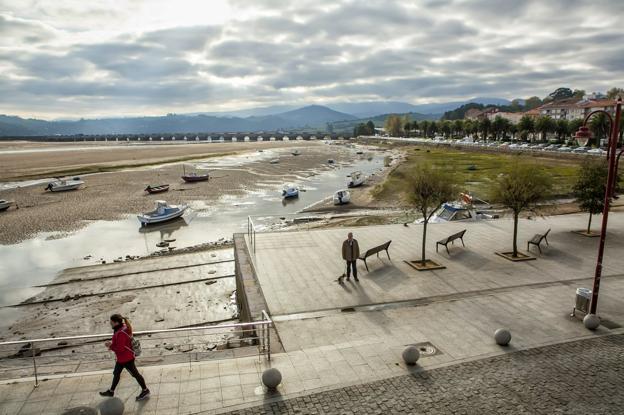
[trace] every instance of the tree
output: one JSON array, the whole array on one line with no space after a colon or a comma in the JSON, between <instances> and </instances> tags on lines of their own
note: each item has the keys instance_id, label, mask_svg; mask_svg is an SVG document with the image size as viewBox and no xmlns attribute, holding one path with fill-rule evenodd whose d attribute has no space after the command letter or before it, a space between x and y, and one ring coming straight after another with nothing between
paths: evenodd
<instances>
[{"instance_id":1,"label":"tree","mask_svg":"<svg viewBox=\"0 0 624 415\"><path fill-rule=\"evenodd\" d=\"M605 159L596 160L586 159L582 165L576 182L573 188L573 194L581 210L589 213L589 217L586 234L591 234L591 228L592 216L603 212L604 206L604 202L608 171L608 165ZM616 178L616 183L619 183L619 178Z\"/></svg>"},{"instance_id":2,"label":"tree","mask_svg":"<svg viewBox=\"0 0 624 415\"><path fill-rule=\"evenodd\" d=\"M534 133L535 129L533 118L527 115L524 115L520 120L518 124L518 129L522 132L526 132L526 135Z\"/></svg>"},{"instance_id":3,"label":"tree","mask_svg":"<svg viewBox=\"0 0 624 415\"><path fill-rule=\"evenodd\" d=\"M453 132L454 135L459 137L459 136L463 135L464 131L464 120L459 119L454 121L452 126Z\"/></svg>"},{"instance_id":4,"label":"tree","mask_svg":"<svg viewBox=\"0 0 624 415\"><path fill-rule=\"evenodd\" d=\"M430 124L430 122L426 120L422 120L420 124L420 127L422 134L423 137L427 137L428 132Z\"/></svg>"},{"instance_id":5,"label":"tree","mask_svg":"<svg viewBox=\"0 0 624 415\"><path fill-rule=\"evenodd\" d=\"M518 221L520 213L526 209L530 208L539 202L543 200L550 191L552 187L550 175L546 174L540 166L530 163L515 161L510 167L499 179L494 191L493 197L504 206L512 210L514 222L513 237L513 247L512 256L517 259L518 255L517 240L518 228Z\"/></svg>"},{"instance_id":6,"label":"tree","mask_svg":"<svg viewBox=\"0 0 624 415\"><path fill-rule=\"evenodd\" d=\"M544 140L546 139L548 133L552 132L555 128L555 124L553 119L547 116L539 116L535 122L535 131L541 134L541 139Z\"/></svg>"},{"instance_id":7,"label":"tree","mask_svg":"<svg viewBox=\"0 0 624 415\"><path fill-rule=\"evenodd\" d=\"M585 90L575 89L573 92L572 97L577 98L582 98L586 95L586 91Z\"/></svg>"},{"instance_id":8,"label":"tree","mask_svg":"<svg viewBox=\"0 0 624 415\"><path fill-rule=\"evenodd\" d=\"M413 170L409 176L410 196L411 200L418 211L422 214L423 218L422 222L423 226L422 247L421 258L420 262L423 266L427 263L426 254L426 246L427 226L429 221L435 212L446 202L453 199L456 194L456 186L454 178L441 170L432 168L429 164L420 164Z\"/></svg>"},{"instance_id":9,"label":"tree","mask_svg":"<svg viewBox=\"0 0 624 415\"><path fill-rule=\"evenodd\" d=\"M538 107L542 105L543 104L542 100L538 97L534 96L529 98L525 101L525 108L526 110L530 110Z\"/></svg>"},{"instance_id":10,"label":"tree","mask_svg":"<svg viewBox=\"0 0 624 415\"><path fill-rule=\"evenodd\" d=\"M482 138L486 140L487 140L488 134L491 129L491 122L486 116L479 121L479 125L478 129L482 134Z\"/></svg>"},{"instance_id":11,"label":"tree","mask_svg":"<svg viewBox=\"0 0 624 415\"><path fill-rule=\"evenodd\" d=\"M548 95L548 98L555 101L567 98L571 98L572 97L574 93L573 92L570 88L564 87L560 87Z\"/></svg>"},{"instance_id":12,"label":"tree","mask_svg":"<svg viewBox=\"0 0 624 415\"><path fill-rule=\"evenodd\" d=\"M450 121L446 120L447 121L440 121L440 129L445 138L446 138L450 137L452 128L451 125L452 125Z\"/></svg>"},{"instance_id":13,"label":"tree","mask_svg":"<svg viewBox=\"0 0 624 415\"><path fill-rule=\"evenodd\" d=\"M359 123L354 129L354 136L367 136L374 135L375 130L374 129L374 124L372 129L369 124Z\"/></svg>"},{"instance_id":14,"label":"tree","mask_svg":"<svg viewBox=\"0 0 624 415\"><path fill-rule=\"evenodd\" d=\"M615 87L614 87L610 89L606 92L607 99L615 99L619 96L623 98L624 100L624 89Z\"/></svg>"},{"instance_id":15,"label":"tree","mask_svg":"<svg viewBox=\"0 0 624 415\"><path fill-rule=\"evenodd\" d=\"M589 124L589 127L593 135L595 143L600 146L600 140L607 138L609 132L609 121L607 117L604 113L598 113L591 117Z\"/></svg>"},{"instance_id":16,"label":"tree","mask_svg":"<svg viewBox=\"0 0 624 415\"><path fill-rule=\"evenodd\" d=\"M555 126L555 131L559 140L561 140L568 135L569 126L569 122L565 119L560 119L556 121Z\"/></svg>"},{"instance_id":17,"label":"tree","mask_svg":"<svg viewBox=\"0 0 624 415\"><path fill-rule=\"evenodd\" d=\"M435 136L439 129L439 123L434 122L436 121L431 121L429 125L429 133L431 136Z\"/></svg>"},{"instance_id":18,"label":"tree","mask_svg":"<svg viewBox=\"0 0 624 415\"><path fill-rule=\"evenodd\" d=\"M492 129L494 133L497 140L504 137L510 128L510 122L508 119L504 118L499 115L497 115L494 120L492 124Z\"/></svg>"},{"instance_id":19,"label":"tree","mask_svg":"<svg viewBox=\"0 0 624 415\"><path fill-rule=\"evenodd\" d=\"M400 116L396 115L389 115L386 119L384 125L386 132L391 136L396 137L400 136L403 126L403 121Z\"/></svg>"},{"instance_id":20,"label":"tree","mask_svg":"<svg viewBox=\"0 0 624 415\"><path fill-rule=\"evenodd\" d=\"M375 129L375 125L372 120L369 120L366 124L367 127L369 132L370 132L369 135L374 135L376 130Z\"/></svg>"}]
</instances>

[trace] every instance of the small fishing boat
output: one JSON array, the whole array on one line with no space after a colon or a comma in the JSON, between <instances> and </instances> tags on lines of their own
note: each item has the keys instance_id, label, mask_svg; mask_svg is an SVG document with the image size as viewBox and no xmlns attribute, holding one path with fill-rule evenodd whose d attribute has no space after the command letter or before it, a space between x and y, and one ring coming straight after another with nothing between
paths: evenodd
<instances>
[{"instance_id":1,"label":"small fishing boat","mask_svg":"<svg viewBox=\"0 0 624 415\"><path fill-rule=\"evenodd\" d=\"M79 178L74 178L67 180L60 179L49 183L45 189L53 192L59 192L73 190L77 189L85 183Z\"/></svg>"},{"instance_id":2,"label":"small fishing boat","mask_svg":"<svg viewBox=\"0 0 624 415\"><path fill-rule=\"evenodd\" d=\"M194 172L187 174L186 173L184 165L183 167L183 175L180 177L186 182L195 182L208 181L209 179L209 173L202 174L198 174Z\"/></svg>"},{"instance_id":3,"label":"small fishing boat","mask_svg":"<svg viewBox=\"0 0 624 415\"><path fill-rule=\"evenodd\" d=\"M294 149L296 150L291 151L291 153L293 156L297 156L301 154L301 153L298 149Z\"/></svg>"},{"instance_id":4,"label":"small fishing boat","mask_svg":"<svg viewBox=\"0 0 624 415\"><path fill-rule=\"evenodd\" d=\"M335 162L335 160L333 159L328 159L327 162L329 164L334 164Z\"/></svg>"},{"instance_id":5,"label":"small fishing boat","mask_svg":"<svg viewBox=\"0 0 624 415\"><path fill-rule=\"evenodd\" d=\"M350 192L347 190L338 190L333 196L333 201L334 205L341 205L346 204L350 202Z\"/></svg>"},{"instance_id":6,"label":"small fishing boat","mask_svg":"<svg viewBox=\"0 0 624 415\"><path fill-rule=\"evenodd\" d=\"M357 150L356 153L357 155L361 155L365 153L364 152L363 150Z\"/></svg>"},{"instance_id":7,"label":"small fishing boat","mask_svg":"<svg viewBox=\"0 0 624 415\"><path fill-rule=\"evenodd\" d=\"M154 194L161 193L165 192L169 190L169 184L164 184L160 185L148 185L145 189L146 192L150 194Z\"/></svg>"},{"instance_id":8,"label":"small fishing boat","mask_svg":"<svg viewBox=\"0 0 624 415\"><path fill-rule=\"evenodd\" d=\"M8 209L10 209L8 208L14 204L14 202L13 201L3 200L5 199L0 199L0 211L4 211Z\"/></svg>"},{"instance_id":9,"label":"small fishing boat","mask_svg":"<svg viewBox=\"0 0 624 415\"><path fill-rule=\"evenodd\" d=\"M358 171L354 171L356 172L353 172L348 176L349 178L347 185L348 188L352 188L360 186L364 183L365 178L362 172Z\"/></svg>"},{"instance_id":10,"label":"small fishing boat","mask_svg":"<svg viewBox=\"0 0 624 415\"><path fill-rule=\"evenodd\" d=\"M476 209L473 203L473 197L468 194L462 193L461 192L459 201L448 202L443 204L432 216L429 220L429 223L439 223L459 221L471 221L489 219L497 219L499 215L481 211ZM423 219L416 219L415 223L423 223Z\"/></svg>"},{"instance_id":11,"label":"small fishing boat","mask_svg":"<svg viewBox=\"0 0 624 415\"><path fill-rule=\"evenodd\" d=\"M295 186L291 184L290 184L283 186L282 194L283 198L287 199L290 198L297 198L299 195L299 189Z\"/></svg>"},{"instance_id":12,"label":"small fishing boat","mask_svg":"<svg viewBox=\"0 0 624 415\"><path fill-rule=\"evenodd\" d=\"M204 174L198 174L193 172L193 173L186 174L180 177L186 182L195 182L208 181L209 179L209 175L208 173Z\"/></svg>"},{"instance_id":13,"label":"small fishing boat","mask_svg":"<svg viewBox=\"0 0 624 415\"><path fill-rule=\"evenodd\" d=\"M152 211L137 216L138 220L140 221L143 226L156 223L160 223L168 221L182 216L184 212L188 207L187 205L170 205L165 201L160 200L156 202L156 209Z\"/></svg>"},{"instance_id":14,"label":"small fishing boat","mask_svg":"<svg viewBox=\"0 0 624 415\"><path fill-rule=\"evenodd\" d=\"M279 163L279 159L273 159L268 163L273 164L277 164Z\"/></svg>"}]
</instances>

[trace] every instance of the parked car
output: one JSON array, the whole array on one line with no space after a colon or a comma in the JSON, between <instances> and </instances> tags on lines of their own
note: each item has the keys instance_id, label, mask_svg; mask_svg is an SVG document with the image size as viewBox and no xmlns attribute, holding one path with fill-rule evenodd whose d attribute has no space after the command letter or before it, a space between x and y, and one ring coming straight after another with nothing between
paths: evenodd
<instances>
[{"instance_id":1,"label":"parked car","mask_svg":"<svg viewBox=\"0 0 624 415\"><path fill-rule=\"evenodd\" d=\"M558 148L557 151L562 152L571 152L572 150L572 148L567 146L562 146Z\"/></svg>"},{"instance_id":2,"label":"parked car","mask_svg":"<svg viewBox=\"0 0 624 415\"><path fill-rule=\"evenodd\" d=\"M588 151L589 150L585 147L576 147L576 148L572 150L572 152L578 154L587 153Z\"/></svg>"}]
</instances>

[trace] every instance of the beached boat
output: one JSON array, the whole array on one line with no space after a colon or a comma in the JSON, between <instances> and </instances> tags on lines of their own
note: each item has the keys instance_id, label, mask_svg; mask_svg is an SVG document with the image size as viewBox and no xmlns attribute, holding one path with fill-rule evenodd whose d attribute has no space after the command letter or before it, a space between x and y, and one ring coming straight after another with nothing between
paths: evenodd
<instances>
[{"instance_id":1,"label":"beached boat","mask_svg":"<svg viewBox=\"0 0 624 415\"><path fill-rule=\"evenodd\" d=\"M335 160L333 159L328 159L327 162L329 164L334 164L335 162Z\"/></svg>"},{"instance_id":2,"label":"beached boat","mask_svg":"<svg viewBox=\"0 0 624 415\"><path fill-rule=\"evenodd\" d=\"M290 185L286 185L283 187L282 194L283 198L287 199L290 198L297 198L299 195L299 190L296 186L289 184Z\"/></svg>"},{"instance_id":3,"label":"beached boat","mask_svg":"<svg viewBox=\"0 0 624 415\"><path fill-rule=\"evenodd\" d=\"M53 192L60 192L64 191L75 190L79 188L79 187L85 183L77 177L72 179L66 180L57 180L49 183L45 189Z\"/></svg>"},{"instance_id":4,"label":"beached boat","mask_svg":"<svg viewBox=\"0 0 624 415\"><path fill-rule=\"evenodd\" d=\"M279 163L279 159L272 159L271 161L270 159L270 164L277 164Z\"/></svg>"},{"instance_id":5,"label":"beached boat","mask_svg":"<svg viewBox=\"0 0 624 415\"><path fill-rule=\"evenodd\" d=\"M471 221L487 219L497 219L498 215L477 210L473 204L473 199L470 195L462 193L460 201L448 202L443 204L433 215L430 219L428 223L440 223L456 221ZM415 223L422 223L423 219L417 219Z\"/></svg>"},{"instance_id":6,"label":"beached boat","mask_svg":"<svg viewBox=\"0 0 624 415\"><path fill-rule=\"evenodd\" d=\"M333 201L334 205L341 205L346 204L350 202L350 192L347 190L338 190L333 196Z\"/></svg>"},{"instance_id":7,"label":"beached boat","mask_svg":"<svg viewBox=\"0 0 624 415\"><path fill-rule=\"evenodd\" d=\"M182 216L184 212L188 207L187 205L168 205L166 201L158 200L160 201L156 201L156 209L152 211L145 213L141 215L137 215L138 220L140 221L143 226L150 224L159 223L165 222Z\"/></svg>"},{"instance_id":8,"label":"beached boat","mask_svg":"<svg viewBox=\"0 0 624 415\"><path fill-rule=\"evenodd\" d=\"M2 199L0 199L0 211L4 211L8 209L15 202Z\"/></svg>"},{"instance_id":9,"label":"beached boat","mask_svg":"<svg viewBox=\"0 0 624 415\"><path fill-rule=\"evenodd\" d=\"M294 149L296 150L291 151L291 153L293 156L297 156L301 154L301 153L298 149Z\"/></svg>"},{"instance_id":10,"label":"beached boat","mask_svg":"<svg viewBox=\"0 0 624 415\"><path fill-rule=\"evenodd\" d=\"M208 173L204 174L199 174L192 172L194 173L184 174L184 175L180 177L186 182L195 182L208 181L209 179L209 175Z\"/></svg>"},{"instance_id":11,"label":"beached boat","mask_svg":"<svg viewBox=\"0 0 624 415\"><path fill-rule=\"evenodd\" d=\"M161 193L165 192L169 190L169 184L164 184L160 185L148 185L145 189L146 192L150 194L154 194Z\"/></svg>"},{"instance_id":12,"label":"beached boat","mask_svg":"<svg viewBox=\"0 0 624 415\"><path fill-rule=\"evenodd\" d=\"M358 171L354 171L356 172L353 172L348 176L349 178L347 185L348 188L352 188L360 186L364 183L365 177L362 172Z\"/></svg>"}]
</instances>

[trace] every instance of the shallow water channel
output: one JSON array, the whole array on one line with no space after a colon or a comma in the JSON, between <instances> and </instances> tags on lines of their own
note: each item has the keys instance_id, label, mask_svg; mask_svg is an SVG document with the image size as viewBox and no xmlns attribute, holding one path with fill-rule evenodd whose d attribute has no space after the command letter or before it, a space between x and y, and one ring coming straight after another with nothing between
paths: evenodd
<instances>
[{"instance_id":1,"label":"shallow water channel","mask_svg":"<svg viewBox=\"0 0 624 415\"><path fill-rule=\"evenodd\" d=\"M274 178L260 179L255 190L241 196L223 195L215 205L196 200L190 203L190 208L182 218L167 224L157 225L142 228L134 215L115 221L97 221L91 222L77 231L65 234L43 233L36 237L17 244L0 246L0 306L16 304L38 293L41 289L34 286L52 281L56 274L65 268L99 263L103 260L110 262L119 257L147 255L161 249L155 245L165 239L176 239L170 245L181 248L221 239L230 239L235 232L247 232L247 216L260 216L293 214L332 195L335 191L346 187L347 176L351 171L360 170L366 175L377 174L383 169L383 156L375 153L373 157L357 157L354 152L353 162L348 165L341 165L311 176L307 174L294 181L302 190L298 199L284 202L281 197L281 185ZM245 161L235 157L226 157L198 163L196 167L212 170L234 166L244 166ZM248 162L270 157L261 153L251 158ZM0 309L0 316L10 314L12 309Z\"/></svg>"}]
</instances>

